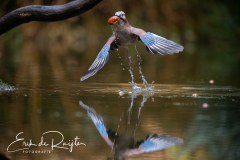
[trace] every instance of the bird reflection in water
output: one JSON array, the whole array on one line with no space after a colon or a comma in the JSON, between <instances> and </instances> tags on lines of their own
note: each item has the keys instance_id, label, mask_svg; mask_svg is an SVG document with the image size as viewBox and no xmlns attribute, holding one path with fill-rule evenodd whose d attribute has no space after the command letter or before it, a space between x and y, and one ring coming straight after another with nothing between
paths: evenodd
<instances>
[{"instance_id":1,"label":"bird reflection in water","mask_svg":"<svg viewBox=\"0 0 240 160\"><path fill-rule=\"evenodd\" d=\"M79 104L86 110L88 115L92 120L101 135L107 144L111 147L114 154L114 158L114 160L124 160L128 158L130 156L140 154L142 153L156 151L161 150L174 145L177 144L183 143L183 139L167 135L162 134L162 135L153 134L149 136L148 136L143 140L137 141L135 142L134 138L136 130L140 123L140 108L139 110L138 121L137 119L136 127L134 130L132 135L130 136L127 135L127 126L124 133L120 135L116 132L108 128L107 127L105 122L101 116L100 114L96 113L96 112L93 108L89 107L86 105L81 101L79 101ZM130 124L131 106L130 107L128 111L128 122L126 123ZM146 98L145 98L142 104L143 105L146 100ZM109 158L106 160L112 160L113 158Z\"/></svg>"}]
</instances>

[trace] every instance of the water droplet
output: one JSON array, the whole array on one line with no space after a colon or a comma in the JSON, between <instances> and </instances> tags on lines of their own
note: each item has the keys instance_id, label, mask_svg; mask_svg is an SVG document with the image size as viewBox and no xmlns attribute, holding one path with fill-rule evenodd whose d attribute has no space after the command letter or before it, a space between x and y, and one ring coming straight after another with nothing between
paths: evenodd
<instances>
[{"instance_id":1,"label":"water droplet","mask_svg":"<svg viewBox=\"0 0 240 160\"><path fill-rule=\"evenodd\" d=\"M118 94L120 95L118 96L123 96L124 94L123 90L122 92L121 90Z\"/></svg>"},{"instance_id":2,"label":"water droplet","mask_svg":"<svg viewBox=\"0 0 240 160\"><path fill-rule=\"evenodd\" d=\"M212 84L214 83L214 80L210 80L209 83Z\"/></svg>"},{"instance_id":3,"label":"water droplet","mask_svg":"<svg viewBox=\"0 0 240 160\"><path fill-rule=\"evenodd\" d=\"M207 103L203 103L202 106L204 108L208 108L208 104Z\"/></svg>"},{"instance_id":4,"label":"water droplet","mask_svg":"<svg viewBox=\"0 0 240 160\"><path fill-rule=\"evenodd\" d=\"M193 97L198 97L198 94L197 93L193 93L192 96Z\"/></svg>"},{"instance_id":5,"label":"water droplet","mask_svg":"<svg viewBox=\"0 0 240 160\"><path fill-rule=\"evenodd\" d=\"M111 27L114 34L114 30L112 24Z\"/></svg>"}]
</instances>

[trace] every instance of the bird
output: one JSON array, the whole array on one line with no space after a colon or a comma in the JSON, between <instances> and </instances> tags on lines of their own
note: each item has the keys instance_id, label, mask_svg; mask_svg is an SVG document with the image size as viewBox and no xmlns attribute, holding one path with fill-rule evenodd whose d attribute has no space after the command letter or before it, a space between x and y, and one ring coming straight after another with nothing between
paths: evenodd
<instances>
[{"instance_id":1,"label":"bird","mask_svg":"<svg viewBox=\"0 0 240 160\"><path fill-rule=\"evenodd\" d=\"M183 139L175 137L169 135L161 134L162 135L154 134L147 136L144 140L140 140L135 142L134 138L136 130L140 123L140 119L137 120L136 127L132 135L130 136L127 135L127 128L126 126L126 131L122 134L121 135L111 129L108 129L105 122L100 114L99 114L92 108L86 105L80 100L79 103L87 112L88 116L90 117L97 129L100 134L107 144L113 149L114 153L114 160L126 160L129 156L156 151L161 150L174 145L183 143ZM109 160L113 158L108 158Z\"/></svg>"},{"instance_id":2,"label":"bird","mask_svg":"<svg viewBox=\"0 0 240 160\"><path fill-rule=\"evenodd\" d=\"M139 28L136 28L130 25L123 11L117 11L114 16L110 17L108 21L109 25L116 25L116 27L112 34L103 47L92 64L89 68L85 75L80 78L80 81L83 81L96 74L107 62L109 58L109 55L110 51L116 49L121 46L125 48L127 50L128 60L129 65L131 66L132 62L131 61L131 56L128 55L128 47L129 45L133 45L137 53L137 58L140 65L141 65L142 61L136 47L136 39L140 40L144 43L146 50L151 52L156 55L158 53L162 55L170 54L171 55L174 53L180 53L178 52L183 51L184 47L183 46L165 38Z\"/></svg>"}]
</instances>

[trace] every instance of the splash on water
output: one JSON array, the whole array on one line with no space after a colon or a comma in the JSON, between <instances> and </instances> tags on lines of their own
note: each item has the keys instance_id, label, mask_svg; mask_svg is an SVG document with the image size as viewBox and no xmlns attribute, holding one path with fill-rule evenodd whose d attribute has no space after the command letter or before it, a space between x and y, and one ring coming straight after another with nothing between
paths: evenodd
<instances>
[{"instance_id":1,"label":"splash on water","mask_svg":"<svg viewBox=\"0 0 240 160\"><path fill-rule=\"evenodd\" d=\"M145 87L147 91L153 91L154 86L150 86L146 80L142 72L141 66L139 64L139 74L141 74L141 79L142 77L143 84Z\"/></svg>"},{"instance_id":2,"label":"splash on water","mask_svg":"<svg viewBox=\"0 0 240 160\"><path fill-rule=\"evenodd\" d=\"M133 93L140 92L142 91L142 87L138 87L137 85L138 84L134 82L134 76L132 71L132 67L130 66L128 71L130 72L131 78L132 79L131 82L128 83L131 83L132 87L131 90Z\"/></svg>"},{"instance_id":3,"label":"splash on water","mask_svg":"<svg viewBox=\"0 0 240 160\"><path fill-rule=\"evenodd\" d=\"M143 91L142 87L137 86L137 83L134 82L134 76L132 70L133 70L131 66L130 66L128 71L130 72L131 78L131 82L128 83L131 83L132 87L132 89L131 89L133 93L139 93ZM146 80L145 77L142 72L141 66L139 66L139 73L141 76L143 83L144 86L146 91L151 92L155 91L153 90L154 86L150 86ZM154 81L153 82L154 84Z\"/></svg>"},{"instance_id":4,"label":"splash on water","mask_svg":"<svg viewBox=\"0 0 240 160\"><path fill-rule=\"evenodd\" d=\"M2 82L2 84L0 79L0 81L0 92L3 91L12 91L16 90L14 87Z\"/></svg>"}]
</instances>

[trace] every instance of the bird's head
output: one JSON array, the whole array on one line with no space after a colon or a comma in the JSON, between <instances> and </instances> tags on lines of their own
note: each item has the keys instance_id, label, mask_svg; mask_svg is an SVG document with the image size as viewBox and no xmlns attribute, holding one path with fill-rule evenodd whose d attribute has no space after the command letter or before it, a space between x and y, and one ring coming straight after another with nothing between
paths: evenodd
<instances>
[{"instance_id":1,"label":"bird's head","mask_svg":"<svg viewBox=\"0 0 240 160\"><path fill-rule=\"evenodd\" d=\"M113 25L117 23L117 24L122 25L127 22L127 20L125 16L125 13L123 11L119 11L115 13L115 15L109 18L108 23L111 25Z\"/></svg>"}]
</instances>

